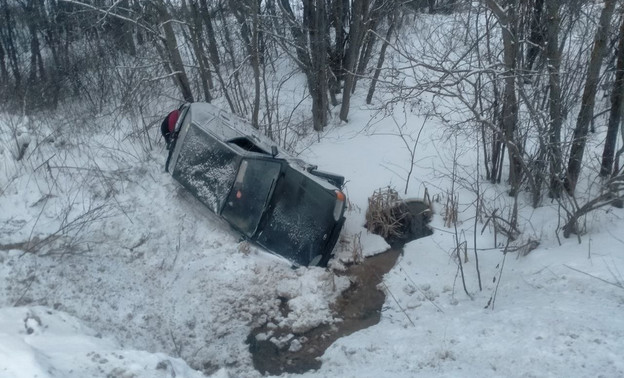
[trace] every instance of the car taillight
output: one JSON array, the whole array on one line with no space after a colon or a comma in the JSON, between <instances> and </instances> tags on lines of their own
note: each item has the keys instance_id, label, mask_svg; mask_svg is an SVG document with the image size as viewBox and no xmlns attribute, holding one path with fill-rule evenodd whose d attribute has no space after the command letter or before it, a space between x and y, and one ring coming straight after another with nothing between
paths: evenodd
<instances>
[{"instance_id":1,"label":"car taillight","mask_svg":"<svg viewBox=\"0 0 624 378\"><path fill-rule=\"evenodd\" d=\"M346 198L344 194L340 191L337 190L335 191L336 195L336 201L333 214L335 221L338 221L342 215L345 204Z\"/></svg>"}]
</instances>

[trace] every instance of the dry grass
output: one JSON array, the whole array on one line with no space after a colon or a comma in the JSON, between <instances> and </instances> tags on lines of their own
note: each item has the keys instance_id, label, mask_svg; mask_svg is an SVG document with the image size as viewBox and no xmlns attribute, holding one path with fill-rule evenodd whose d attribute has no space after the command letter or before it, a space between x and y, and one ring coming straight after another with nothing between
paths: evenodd
<instances>
[{"instance_id":1,"label":"dry grass","mask_svg":"<svg viewBox=\"0 0 624 378\"><path fill-rule=\"evenodd\" d=\"M366 227L368 231L381 236L386 239L390 237L401 237L403 233L404 220L409 214L408 209L402 209L401 200L396 190L389 187L377 189L368 200L368 208L365 216L366 220Z\"/></svg>"},{"instance_id":2,"label":"dry grass","mask_svg":"<svg viewBox=\"0 0 624 378\"><path fill-rule=\"evenodd\" d=\"M353 262L357 264L362 262L364 260L362 244L361 243L361 232L357 234L356 233L353 237L352 246L352 256Z\"/></svg>"},{"instance_id":3,"label":"dry grass","mask_svg":"<svg viewBox=\"0 0 624 378\"><path fill-rule=\"evenodd\" d=\"M448 193L446 197L446 202L443 208L443 218L445 227L449 228L457 223L458 217L458 200L452 193Z\"/></svg>"}]
</instances>

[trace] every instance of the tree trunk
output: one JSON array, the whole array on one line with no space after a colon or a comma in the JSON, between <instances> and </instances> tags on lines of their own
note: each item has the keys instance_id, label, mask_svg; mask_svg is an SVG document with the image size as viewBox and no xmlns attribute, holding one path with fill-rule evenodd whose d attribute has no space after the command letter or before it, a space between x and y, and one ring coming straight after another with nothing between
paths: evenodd
<instances>
[{"instance_id":1,"label":"tree trunk","mask_svg":"<svg viewBox=\"0 0 624 378\"><path fill-rule=\"evenodd\" d=\"M6 63L5 51L3 47L2 41L0 38L0 84L5 85L8 81L8 72L7 68Z\"/></svg>"},{"instance_id":2,"label":"tree trunk","mask_svg":"<svg viewBox=\"0 0 624 378\"><path fill-rule=\"evenodd\" d=\"M331 9L330 26L333 26L335 30L334 35L334 46L330 49L329 60L330 74L328 78L328 82L332 106L337 106L339 103L335 95L341 92L341 83L344 77L345 39L345 20L348 14L349 5L347 0L333 0L331 3L332 7Z\"/></svg>"},{"instance_id":3,"label":"tree trunk","mask_svg":"<svg viewBox=\"0 0 624 378\"><path fill-rule=\"evenodd\" d=\"M389 26L385 36L385 39L383 43L380 51L378 61L370 85L368 93L366 99L366 104L371 104L374 93L379 76L384 63L386 51L388 47L396 26L398 22L399 15L396 9L389 17Z\"/></svg>"},{"instance_id":4,"label":"tree trunk","mask_svg":"<svg viewBox=\"0 0 624 378\"><path fill-rule=\"evenodd\" d=\"M310 56L310 65L307 69L308 86L312 99L313 126L315 131L320 131L327 125L328 119L328 103L327 94L328 90L327 81L327 68L326 17L325 0L303 0L304 10L303 26L308 30L308 38L310 46L309 58Z\"/></svg>"},{"instance_id":5,"label":"tree trunk","mask_svg":"<svg viewBox=\"0 0 624 378\"><path fill-rule=\"evenodd\" d=\"M220 60L213 26L212 22L212 18L209 11L206 0L200 0L201 11L202 19L204 20L206 28L208 40L208 47L211 58L213 65L217 65L220 64Z\"/></svg>"},{"instance_id":6,"label":"tree trunk","mask_svg":"<svg viewBox=\"0 0 624 378\"><path fill-rule=\"evenodd\" d=\"M550 122L548 134L548 153L547 158L549 162L550 179L549 194L551 198L557 198L561 195L562 187L561 177L562 167L561 134L562 121L561 98L560 69L560 54L558 38L560 21L559 16L560 0L548 0L546 6L546 18L547 22L546 39L546 54L548 62L549 84L549 106Z\"/></svg>"},{"instance_id":7,"label":"tree trunk","mask_svg":"<svg viewBox=\"0 0 624 378\"><path fill-rule=\"evenodd\" d=\"M328 99L327 95L328 91L327 68L327 45L326 40L327 34L325 0L318 0L309 2L315 7L310 11L313 17L310 29L310 41L312 56L312 75L313 79L310 83L313 100L314 131L321 131L328 122Z\"/></svg>"},{"instance_id":8,"label":"tree trunk","mask_svg":"<svg viewBox=\"0 0 624 378\"><path fill-rule=\"evenodd\" d=\"M505 9L501 8L494 0L487 0L488 5L497 18L501 26L504 52L505 76L504 81L505 85L503 95L503 99L501 119L501 129L506 142L510 166L509 171L510 195L515 195L518 190L522 180L521 149L521 145L516 137L516 131L518 115L518 107L515 84L518 52L517 31L517 16L515 12L515 5L512 1L506 5Z\"/></svg>"},{"instance_id":9,"label":"tree trunk","mask_svg":"<svg viewBox=\"0 0 624 378\"><path fill-rule=\"evenodd\" d=\"M254 88L254 96L252 108L251 123L254 128L259 129L259 113L261 90L260 82L261 78L260 65L259 38L259 22L260 4L258 0L236 1L230 0L230 7L240 26L240 32L247 53L250 58L250 64L253 72ZM249 25L248 18L251 18L251 29Z\"/></svg>"},{"instance_id":10,"label":"tree trunk","mask_svg":"<svg viewBox=\"0 0 624 378\"><path fill-rule=\"evenodd\" d=\"M64 67L68 65L63 62L63 44L61 40L63 29L62 20L60 14L61 11L57 3L51 1L50 5L49 16L42 17L43 28L45 31L45 41L50 51L53 61L53 65L48 68L49 83L48 88L48 103L54 108L56 108L62 94L61 91L64 86L62 83L63 75L62 75Z\"/></svg>"},{"instance_id":11,"label":"tree trunk","mask_svg":"<svg viewBox=\"0 0 624 378\"><path fill-rule=\"evenodd\" d=\"M112 17L107 21L112 24L112 28L111 32L115 43L118 49L132 56L136 56L136 48L133 37L133 33L134 25L124 20L114 17ZM118 14L125 17L131 17L130 8L128 0L119 0L117 4L115 11Z\"/></svg>"},{"instance_id":12,"label":"tree trunk","mask_svg":"<svg viewBox=\"0 0 624 378\"><path fill-rule=\"evenodd\" d=\"M166 9L163 4L158 4L157 7L165 35L164 44L174 77L183 97L185 102L194 102L194 98L192 92L179 50L177 40L173 28L172 17Z\"/></svg>"},{"instance_id":13,"label":"tree trunk","mask_svg":"<svg viewBox=\"0 0 624 378\"><path fill-rule=\"evenodd\" d=\"M603 151L600 174L603 178L609 176L612 172L613 163L619 125L621 121L623 112L622 105L624 98L624 21L622 19L619 32L619 40L617 54L616 72L615 81L611 95L611 106L608 124L607 134Z\"/></svg>"},{"instance_id":14,"label":"tree trunk","mask_svg":"<svg viewBox=\"0 0 624 378\"><path fill-rule=\"evenodd\" d=\"M201 84L204 94L205 102L212 102L212 97L210 90L211 77L208 65L206 61L202 40L203 31L203 27L197 3L195 0L189 0L190 10L190 14L186 15L193 21L190 27L190 38L193 49L198 65Z\"/></svg>"},{"instance_id":15,"label":"tree trunk","mask_svg":"<svg viewBox=\"0 0 624 378\"><path fill-rule=\"evenodd\" d=\"M352 87L351 92L354 94L357 83L359 77L363 76L365 72L371 57L377 38L375 33L377 30L377 26L379 22L378 15L374 17L371 13L371 17L365 27L364 36L362 44L363 48L361 49L357 67L356 74Z\"/></svg>"},{"instance_id":16,"label":"tree trunk","mask_svg":"<svg viewBox=\"0 0 624 378\"><path fill-rule=\"evenodd\" d=\"M220 63L221 63L212 22L212 17L209 11L206 0L200 0L200 13L206 27L206 33L208 41L208 57L218 81L221 86L221 90L227 102L232 113L237 113L237 110L226 82L221 71Z\"/></svg>"},{"instance_id":17,"label":"tree trunk","mask_svg":"<svg viewBox=\"0 0 624 378\"><path fill-rule=\"evenodd\" d=\"M234 81L232 92L232 102L235 109L232 111L236 114L242 115L246 114L246 106L245 102L241 102L242 98L247 97L242 95L241 90L242 90L240 80L239 70L234 69L233 75ZM225 43L226 52L230 59L228 63L232 68L238 67L238 65L235 53L235 48L231 37L229 28L227 26L227 19L224 11L220 11L219 14L221 18L223 35Z\"/></svg>"},{"instance_id":18,"label":"tree trunk","mask_svg":"<svg viewBox=\"0 0 624 378\"><path fill-rule=\"evenodd\" d=\"M489 156L485 161L486 169L486 179L495 184L500 183L502 175L502 169L505 150L501 133L490 130L483 130L484 159ZM489 110L490 117L494 123L500 123L501 114L499 97L501 98L498 81L495 74L489 74L486 80L492 82L492 87L493 101ZM491 65L495 63L491 60L494 55L492 50L491 31L491 24L490 17L487 17L485 22L486 54L488 59L484 64ZM490 149L491 153L487 154L487 131L491 132ZM477 91L479 103L482 104L483 100L483 95ZM483 104L481 108L483 111Z\"/></svg>"},{"instance_id":19,"label":"tree trunk","mask_svg":"<svg viewBox=\"0 0 624 378\"><path fill-rule=\"evenodd\" d=\"M251 0L253 4L252 13L252 20L251 43L250 48L252 69L254 76L254 99L252 111L252 119L251 117L252 126L259 130L259 114L261 90L260 83L260 64L259 41L259 21L260 3L255 0Z\"/></svg>"},{"instance_id":20,"label":"tree trunk","mask_svg":"<svg viewBox=\"0 0 624 378\"><path fill-rule=\"evenodd\" d=\"M589 126L592 119L600 71L605 51L609 28L612 16L614 11L616 0L605 0L605 5L601 13L600 19L588 68L584 91L582 96L581 105L574 133L567 169L567 173L564 184L569 194L574 194L575 190L580 174Z\"/></svg>"},{"instance_id":21,"label":"tree trunk","mask_svg":"<svg viewBox=\"0 0 624 378\"><path fill-rule=\"evenodd\" d=\"M526 64L525 66L527 70L531 70L543 44L544 40L544 24L542 14L544 6L544 0L535 0L532 11L530 29L529 40L528 38L529 43L527 48L526 59ZM552 1L558 3L559 0L549 0L548 2ZM549 24L546 24L546 27L553 27Z\"/></svg>"},{"instance_id":22,"label":"tree trunk","mask_svg":"<svg viewBox=\"0 0 624 378\"><path fill-rule=\"evenodd\" d=\"M282 12L293 36L298 65L305 74L312 101L313 124L314 130L321 131L327 124L327 113L328 109L327 94L327 49L325 32L326 28L326 12L324 0L304 0L304 15L303 26L297 22L288 0L279 0ZM308 25L308 35L303 30L304 25Z\"/></svg>"},{"instance_id":23,"label":"tree trunk","mask_svg":"<svg viewBox=\"0 0 624 378\"><path fill-rule=\"evenodd\" d=\"M364 34L362 46L364 46L361 50L357 68L357 75L352 86L352 92L354 94L358 79L364 75L368 66L368 64L373 53L375 45L377 41L377 30L380 23L385 16L389 18L396 8L397 4L393 2L387 2L383 0L381 1L374 1L365 23Z\"/></svg>"},{"instance_id":24,"label":"tree trunk","mask_svg":"<svg viewBox=\"0 0 624 378\"><path fill-rule=\"evenodd\" d=\"M368 11L369 0L360 0L353 3L352 10L352 18L349 31L349 45L345 62L345 78L342 97L342 101L339 119L347 123L350 106L351 90L354 82L355 70L357 66L357 58L358 58L364 31L364 21Z\"/></svg>"},{"instance_id":25,"label":"tree trunk","mask_svg":"<svg viewBox=\"0 0 624 378\"><path fill-rule=\"evenodd\" d=\"M434 14L435 12L435 0L428 0L428 9L430 14Z\"/></svg>"},{"instance_id":26,"label":"tree trunk","mask_svg":"<svg viewBox=\"0 0 624 378\"><path fill-rule=\"evenodd\" d=\"M17 51L15 44L14 34L12 26L15 25L8 5L6 0L3 1L4 15L4 24L6 28L5 45L11 69L15 82L14 81L16 91L20 97L23 94L22 79Z\"/></svg>"},{"instance_id":27,"label":"tree trunk","mask_svg":"<svg viewBox=\"0 0 624 378\"><path fill-rule=\"evenodd\" d=\"M39 23L40 13L37 5L34 0L31 0L24 6L24 10L27 16L28 28L30 35L30 66L29 81L31 85L39 81L43 82L46 79L45 70L41 53L40 44L38 35L39 31Z\"/></svg>"}]
</instances>

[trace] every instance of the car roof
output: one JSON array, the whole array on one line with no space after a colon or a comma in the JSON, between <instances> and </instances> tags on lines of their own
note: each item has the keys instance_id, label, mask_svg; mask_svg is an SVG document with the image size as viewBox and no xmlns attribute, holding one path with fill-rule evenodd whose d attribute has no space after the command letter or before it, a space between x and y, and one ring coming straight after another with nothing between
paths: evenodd
<instances>
[{"instance_id":1,"label":"car roof","mask_svg":"<svg viewBox=\"0 0 624 378\"><path fill-rule=\"evenodd\" d=\"M272 146L277 146L269 139L261 134L246 121L211 104L198 102L190 104L190 109L191 121L198 127L225 143L228 143L230 146L238 144L232 142L240 138L249 140L264 152L259 152L244 150L245 155L267 156L272 157L271 152ZM309 173L308 169L317 167L307 163L302 160L291 155L284 150L278 147L278 153L276 159L286 160L290 166L327 189L333 190L338 188L325 180Z\"/></svg>"},{"instance_id":2,"label":"car roof","mask_svg":"<svg viewBox=\"0 0 624 378\"><path fill-rule=\"evenodd\" d=\"M221 109L209 103L193 103L190 105L192 121L199 127L224 142L229 142L241 138L245 138L250 140L267 154L270 154L272 144L269 140L258 135L258 131L255 129L244 120ZM278 149L280 153L284 154L284 150Z\"/></svg>"}]
</instances>

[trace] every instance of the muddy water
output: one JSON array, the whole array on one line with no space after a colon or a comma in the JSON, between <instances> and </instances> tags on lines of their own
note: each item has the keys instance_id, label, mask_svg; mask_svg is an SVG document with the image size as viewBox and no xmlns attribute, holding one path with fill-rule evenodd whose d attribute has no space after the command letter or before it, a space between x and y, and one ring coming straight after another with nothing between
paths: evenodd
<instances>
[{"instance_id":1,"label":"muddy water","mask_svg":"<svg viewBox=\"0 0 624 378\"><path fill-rule=\"evenodd\" d=\"M255 329L247 339L255 368L263 374L278 375L282 373L301 373L321 367L321 361L317 359L337 339L378 323L381 316L381 310L385 300L385 294L377 288L385 274L394 266L406 242L433 234L427 224L431 219L430 212L426 213L423 211L431 208L422 201L405 201L411 215L403 226L403 236L385 240L391 245L391 249L378 255L367 258L363 263L351 266L343 273L336 273L348 276L352 283L349 289L345 290L333 305L331 310L344 321L331 325L323 325L301 334L294 335L301 343L301 349L293 351L286 347L280 348L268 340L258 340L257 335L272 331L272 335L278 339L294 333L289 329L269 329L265 326ZM283 299L281 309L285 316L289 311L287 302Z\"/></svg>"},{"instance_id":2,"label":"muddy water","mask_svg":"<svg viewBox=\"0 0 624 378\"><path fill-rule=\"evenodd\" d=\"M257 341L256 335L268 332L267 327L261 327L253 331L248 338L255 368L260 372L264 374L278 375L285 372L292 373L301 373L314 369L320 368L321 362L317 359L337 339L378 323L380 319L381 309L385 301L385 294L377 289L377 285L381 282L383 275L391 269L402 252L402 248L395 248L381 254L367 258L363 263L350 266L344 274L349 276L353 283L350 288L345 291L331 308L343 321L333 325L322 325L302 334L295 334L295 338L302 341L302 348L297 351L290 351L286 348L280 349L272 342L268 340ZM273 336L278 338L292 333L291 329L273 329ZM287 304L283 302L281 311L288 312Z\"/></svg>"}]
</instances>

